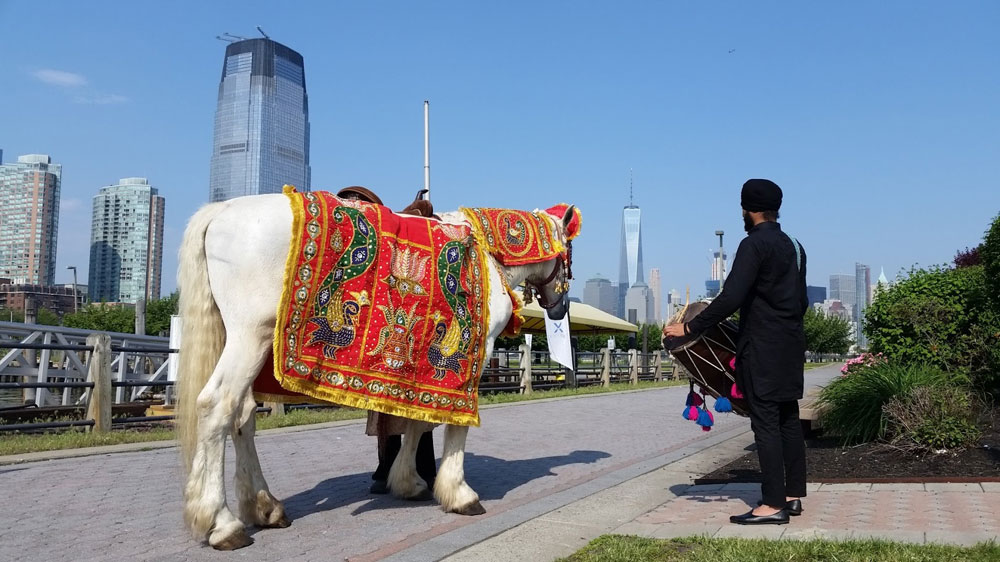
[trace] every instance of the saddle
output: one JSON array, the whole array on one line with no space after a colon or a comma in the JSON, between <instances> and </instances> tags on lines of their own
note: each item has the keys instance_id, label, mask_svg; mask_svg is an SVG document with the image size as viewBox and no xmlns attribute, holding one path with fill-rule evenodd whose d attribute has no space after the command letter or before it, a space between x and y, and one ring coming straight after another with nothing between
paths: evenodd
<instances>
[{"instance_id":1,"label":"saddle","mask_svg":"<svg viewBox=\"0 0 1000 562\"><path fill-rule=\"evenodd\" d=\"M423 199L424 194L429 190L421 189L417 193L413 202L397 213L398 214L433 218L437 218L433 211L433 205L429 200ZM337 192L336 196L342 199L353 199L385 206L382 200L372 191L362 186L351 186L343 188Z\"/></svg>"}]
</instances>

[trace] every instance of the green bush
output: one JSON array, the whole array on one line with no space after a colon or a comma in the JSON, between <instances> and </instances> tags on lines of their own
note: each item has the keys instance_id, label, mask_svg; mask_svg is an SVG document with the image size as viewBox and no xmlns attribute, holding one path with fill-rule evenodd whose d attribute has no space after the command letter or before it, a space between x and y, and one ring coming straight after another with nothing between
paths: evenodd
<instances>
[{"instance_id":1,"label":"green bush","mask_svg":"<svg viewBox=\"0 0 1000 562\"><path fill-rule=\"evenodd\" d=\"M995 312L1000 315L1000 214L993 221L990 228L986 233L983 243L979 249L980 259L985 269L987 289Z\"/></svg>"},{"instance_id":2,"label":"green bush","mask_svg":"<svg viewBox=\"0 0 1000 562\"><path fill-rule=\"evenodd\" d=\"M905 396L894 398L885 405L884 410L888 424L888 433L897 445L926 452L944 449L959 449L974 446L981 435L979 423L982 411L982 404L964 388L954 387L917 387Z\"/></svg>"},{"instance_id":3,"label":"green bush","mask_svg":"<svg viewBox=\"0 0 1000 562\"><path fill-rule=\"evenodd\" d=\"M986 274L982 265L953 269L938 267L912 270L907 278L879 294L866 313L864 329L869 341L871 351L884 354L892 362L929 364L975 377L982 376L990 371L989 358L1000 341L1000 316L991 309L987 296Z\"/></svg>"},{"instance_id":4,"label":"green bush","mask_svg":"<svg viewBox=\"0 0 1000 562\"><path fill-rule=\"evenodd\" d=\"M824 430L841 438L845 444L868 442L886 435L887 421L883 407L894 399L907 396L917 387L942 387L966 381L948 375L938 368L930 365L887 363L879 363L835 379L821 391L819 402L823 412L820 420Z\"/></svg>"}]
</instances>

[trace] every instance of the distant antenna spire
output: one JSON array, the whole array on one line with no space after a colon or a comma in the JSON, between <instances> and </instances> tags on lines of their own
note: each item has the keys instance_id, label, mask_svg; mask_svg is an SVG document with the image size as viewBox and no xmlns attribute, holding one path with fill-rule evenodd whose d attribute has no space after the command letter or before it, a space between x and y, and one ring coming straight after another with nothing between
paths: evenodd
<instances>
[{"instance_id":1,"label":"distant antenna spire","mask_svg":"<svg viewBox=\"0 0 1000 562\"><path fill-rule=\"evenodd\" d=\"M634 206L633 199L633 171L631 167L630 169L630 199L629 204L630 206Z\"/></svg>"},{"instance_id":2,"label":"distant antenna spire","mask_svg":"<svg viewBox=\"0 0 1000 562\"><path fill-rule=\"evenodd\" d=\"M257 25L256 28L262 36L266 39L270 39L269 37L264 31L261 26Z\"/></svg>"}]
</instances>

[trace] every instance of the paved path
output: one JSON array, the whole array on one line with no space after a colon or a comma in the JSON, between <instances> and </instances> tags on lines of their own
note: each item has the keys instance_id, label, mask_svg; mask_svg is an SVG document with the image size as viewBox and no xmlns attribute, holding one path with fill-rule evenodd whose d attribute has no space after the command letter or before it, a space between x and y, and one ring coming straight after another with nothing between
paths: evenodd
<instances>
[{"instance_id":1,"label":"paved path","mask_svg":"<svg viewBox=\"0 0 1000 562\"><path fill-rule=\"evenodd\" d=\"M193 541L182 529L179 473L176 448L53 460L0 467L4 504L0 514L0 560L304 560L371 560L389 557L401 560L436 560L561 507L623 483L747 431L747 421L734 415L718 415L714 431L706 433L694 424L680 419L686 387L524 403L482 410L482 427L470 431L465 471L470 485L479 492L488 513L477 518L445 514L433 502L413 503L366 493L375 463L375 439L363 435L363 426L357 421L319 430L269 433L257 438L262 465L273 493L283 500L293 523L289 529L254 530L255 545L232 553L218 553ZM229 482L233 471L231 446L227 456ZM442 434L439 428L434 439L440 456ZM686 482L701 474L689 472Z\"/></svg>"}]
</instances>

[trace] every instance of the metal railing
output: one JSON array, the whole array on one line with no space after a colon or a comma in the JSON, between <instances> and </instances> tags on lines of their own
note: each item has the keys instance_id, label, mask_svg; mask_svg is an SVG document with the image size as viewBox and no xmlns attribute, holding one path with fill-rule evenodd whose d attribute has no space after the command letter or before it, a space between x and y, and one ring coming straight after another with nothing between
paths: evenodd
<instances>
[{"instance_id":1,"label":"metal railing","mask_svg":"<svg viewBox=\"0 0 1000 562\"><path fill-rule=\"evenodd\" d=\"M92 348L86 345L87 338L96 332L66 327L0 322L0 350L4 350L0 359L0 381L9 382L16 378L21 382L47 383L54 382L69 383L86 381ZM172 351L168 344L169 338L108 332L97 332L109 336L111 343L110 351L114 354L111 365L117 383L115 390L114 403L132 402L153 386L162 386L167 377L168 356ZM33 387L22 387L21 401L28 401L40 407L79 404L87 402L87 392L75 393L71 389L85 387L73 386L48 385ZM62 387L62 393L52 393L51 389Z\"/></svg>"},{"instance_id":2,"label":"metal railing","mask_svg":"<svg viewBox=\"0 0 1000 562\"><path fill-rule=\"evenodd\" d=\"M0 323L0 391L18 391L31 402L21 408L30 407L40 415L49 413L78 416L85 409L84 419L0 424L0 432L83 427L105 432L113 426L173 420L172 415L135 416L135 406L145 410L145 404L134 401L152 390L168 400L174 383L168 376L168 356L176 356L177 350L169 347L167 338L87 331L61 327ZM659 353L642 354L634 350L626 352L608 351L575 353L575 370L568 369L554 361L547 351L532 351L523 346L520 350L496 350L484 370L480 383L480 392L531 392L535 390L594 385L608 385L615 382L635 383L641 380L662 380L666 372L670 378L677 378L677 370ZM3 407L6 414L18 407ZM265 406L257 411L270 412Z\"/></svg>"}]
</instances>

